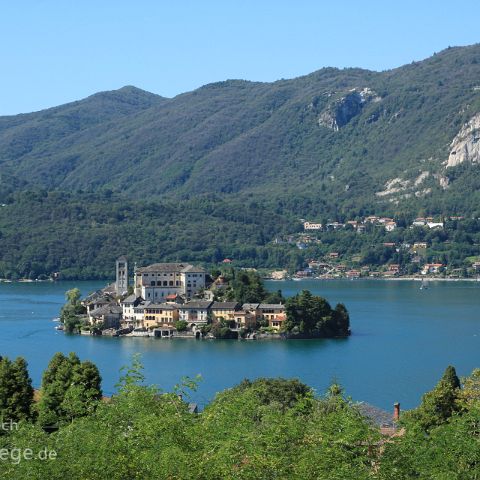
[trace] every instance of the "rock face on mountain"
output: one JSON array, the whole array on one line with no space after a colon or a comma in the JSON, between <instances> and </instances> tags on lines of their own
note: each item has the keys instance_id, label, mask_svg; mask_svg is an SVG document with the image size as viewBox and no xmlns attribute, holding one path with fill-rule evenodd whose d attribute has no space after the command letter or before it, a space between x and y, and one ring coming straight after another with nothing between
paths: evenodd
<instances>
[{"instance_id":1,"label":"rock face on mountain","mask_svg":"<svg viewBox=\"0 0 480 480\"><path fill-rule=\"evenodd\" d=\"M446 164L447 167L454 167L464 162L476 163L480 163L480 112L470 119L470 121L463 125L463 126L452 142L449 157Z\"/></svg>"},{"instance_id":2,"label":"rock face on mountain","mask_svg":"<svg viewBox=\"0 0 480 480\"><path fill-rule=\"evenodd\" d=\"M172 98L164 98L130 87L94 95L84 100L34 113L0 118L0 205L7 195L19 191L41 188L51 191L111 191L132 199L187 198L203 195L245 195L252 199L277 197L288 204L297 196L313 197L310 204L336 215L341 208L379 211L400 200L399 208L419 209L420 197L434 206L439 198L460 198L459 211L473 208L472 192L480 191L480 144L477 140L480 124L480 90L475 87L480 74L480 44L469 47L449 48L427 59L384 72L375 72L358 68L325 68L302 77L268 83L233 80L211 84ZM445 168L459 164L463 162L462 168Z\"/></svg>"},{"instance_id":3,"label":"rock face on mountain","mask_svg":"<svg viewBox=\"0 0 480 480\"><path fill-rule=\"evenodd\" d=\"M329 106L318 118L318 124L331 129L337 131L342 127L349 123L351 119L361 113L362 109L367 103L380 101L382 99L373 91L368 87L361 90L353 89L347 94L338 99Z\"/></svg>"}]
</instances>

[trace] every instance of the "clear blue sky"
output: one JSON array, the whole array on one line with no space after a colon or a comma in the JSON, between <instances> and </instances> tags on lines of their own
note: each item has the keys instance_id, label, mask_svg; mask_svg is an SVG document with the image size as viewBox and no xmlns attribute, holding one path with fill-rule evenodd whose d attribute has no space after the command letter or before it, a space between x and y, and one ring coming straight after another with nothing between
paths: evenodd
<instances>
[{"instance_id":1,"label":"clear blue sky","mask_svg":"<svg viewBox=\"0 0 480 480\"><path fill-rule=\"evenodd\" d=\"M115 89L125 85L132 85L169 97L193 89L210 82L233 78L264 81L301 76L325 66L347 67L354 66L378 70L384 70L427 57L449 46L479 43L480 0L435 1L343 0L326 1L318 0L169 0L95 0L6 0L0 2L0 115L37 110L82 98L98 91Z\"/></svg>"}]
</instances>

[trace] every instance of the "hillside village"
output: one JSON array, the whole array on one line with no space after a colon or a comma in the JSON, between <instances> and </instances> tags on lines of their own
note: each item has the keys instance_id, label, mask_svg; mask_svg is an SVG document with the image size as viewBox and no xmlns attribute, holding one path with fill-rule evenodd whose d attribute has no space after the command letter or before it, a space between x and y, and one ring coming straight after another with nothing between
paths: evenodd
<instances>
[{"instance_id":1,"label":"hillside village","mask_svg":"<svg viewBox=\"0 0 480 480\"><path fill-rule=\"evenodd\" d=\"M477 277L480 273L480 244L476 242L478 219L466 219L460 215L442 218L432 216L415 218L409 224L404 218L398 219L373 215L354 220L332 221L321 223L301 219L302 231L297 233L274 238L273 243L277 245L287 244L301 251L301 255L305 258L305 266L292 275L293 280L309 277L328 279L328 278L349 278L370 277L393 278L401 277L438 278L458 278ZM271 278L279 280L288 277L288 270L272 272ZM455 243L464 241L465 247L458 245L456 253L451 251L453 243L451 237ZM372 240L365 246L365 238Z\"/></svg>"},{"instance_id":2,"label":"hillside village","mask_svg":"<svg viewBox=\"0 0 480 480\"><path fill-rule=\"evenodd\" d=\"M129 284L127 258L122 256L116 260L116 281L107 287L91 294L81 301L86 310L86 319L81 334L100 333L114 335L149 336L164 337L183 336L199 338L205 334L207 325L223 326L230 337L244 335L253 339L257 335L253 332L262 326L264 331L272 333L280 331L286 318L284 304L250 303L241 304L236 301L221 301L222 293L227 286L225 279L221 274L214 281L203 268L186 263L158 263L140 268L135 267L133 285ZM215 336L211 332L207 337Z\"/></svg>"}]
</instances>

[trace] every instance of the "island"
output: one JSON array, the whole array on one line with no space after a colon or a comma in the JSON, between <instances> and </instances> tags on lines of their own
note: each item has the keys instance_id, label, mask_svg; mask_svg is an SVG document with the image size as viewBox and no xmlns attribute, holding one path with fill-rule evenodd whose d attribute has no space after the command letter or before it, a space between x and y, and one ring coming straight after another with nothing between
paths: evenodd
<instances>
[{"instance_id":1,"label":"island","mask_svg":"<svg viewBox=\"0 0 480 480\"><path fill-rule=\"evenodd\" d=\"M346 307L341 303L332 308L327 300L306 290L288 299L284 298L281 291L268 292L257 272L252 270L238 270L228 267L224 271L216 270L207 273L204 268L187 263L157 263L144 267L133 267L133 285L129 280L129 267L127 257L121 256L115 262L115 282L82 298L79 289L75 288L66 293L67 303L62 307L58 329L72 334L171 338L175 337L229 339L286 338L325 338L346 337L350 335L350 319Z\"/></svg>"}]
</instances>

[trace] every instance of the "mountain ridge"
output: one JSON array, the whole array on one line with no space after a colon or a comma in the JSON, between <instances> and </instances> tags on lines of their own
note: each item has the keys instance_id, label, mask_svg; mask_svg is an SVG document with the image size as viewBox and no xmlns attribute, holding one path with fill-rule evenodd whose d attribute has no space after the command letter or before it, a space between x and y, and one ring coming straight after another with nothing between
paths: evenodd
<instances>
[{"instance_id":1,"label":"mountain ridge","mask_svg":"<svg viewBox=\"0 0 480 480\"><path fill-rule=\"evenodd\" d=\"M129 86L40 112L0 118L0 206L0 277L30 276L60 271L65 277L105 278L118 252L130 252L138 261L187 260L214 264L230 256L243 266L300 269L307 259L335 250L356 258L390 258L395 264L407 261L372 249L376 243L426 239L423 233L414 239L406 226L417 216L480 218L480 151L476 145L480 137L480 45L445 50L427 59L380 73L361 69L325 68L301 77L269 83L232 80L211 84L169 99ZM325 243L301 252L292 245L273 241L301 232L301 218L322 223L362 218L368 215L382 215L400 219L401 233L342 236L325 238ZM470 267L466 259L479 255L475 222L448 233L432 232L429 261L448 262L456 268Z\"/></svg>"}]
</instances>

